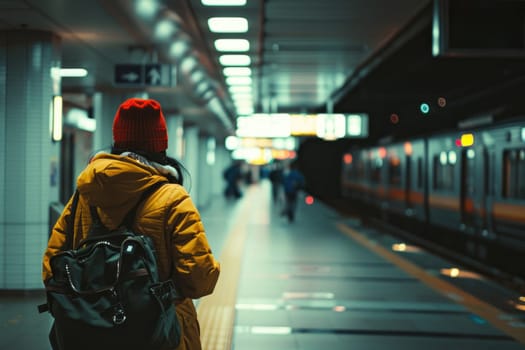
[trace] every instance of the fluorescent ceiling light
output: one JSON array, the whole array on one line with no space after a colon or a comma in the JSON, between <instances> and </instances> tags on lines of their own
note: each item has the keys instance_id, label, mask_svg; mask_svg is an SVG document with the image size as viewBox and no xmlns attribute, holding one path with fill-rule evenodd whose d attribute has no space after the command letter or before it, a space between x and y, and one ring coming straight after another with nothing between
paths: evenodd
<instances>
[{"instance_id":1,"label":"fluorescent ceiling light","mask_svg":"<svg viewBox=\"0 0 525 350\"><path fill-rule=\"evenodd\" d=\"M223 51L244 52L249 51L250 47L250 44L248 40L244 39L217 39L214 43L215 49L219 51Z\"/></svg>"},{"instance_id":2,"label":"fluorescent ceiling light","mask_svg":"<svg viewBox=\"0 0 525 350\"><path fill-rule=\"evenodd\" d=\"M251 76L251 68L247 67L227 67L223 69L223 72L225 76Z\"/></svg>"},{"instance_id":3,"label":"fluorescent ceiling light","mask_svg":"<svg viewBox=\"0 0 525 350\"><path fill-rule=\"evenodd\" d=\"M243 111L245 113L253 113L253 104L246 104L248 103L240 105L235 105L235 107L237 110L238 111Z\"/></svg>"},{"instance_id":4,"label":"fluorescent ceiling light","mask_svg":"<svg viewBox=\"0 0 525 350\"><path fill-rule=\"evenodd\" d=\"M54 96L52 102L52 141L61 141L62 137L63 113L62 115L63 109L63 100L62 96Z\"/></svg>"},{"instance_id":5,"label":"fluorescent ceiling light","mask_svg":"<svg viewBox=\"0 0 525 350\"><path fill-rule=\"evenodd\" d=\"M63 77L83 77L87 76L88 72L86 69L82 68L61 68L60 71L60 76Z\"/></svg>"},{"instance_id":6,"label":"fluorescent ceiling light","mask_svg":"<svg viewBox=\"0 0 525 350\"><path fill-rule=\"evenodd\" d=\"M279 335L289 334L293 333L291 327L278 327L258 326L253 326L255 327L251 327L251 333L254 334L266 334Z\"/></svg>"},{"instance_id":7,"label":"fluorescent ceiling light","mask_svg":"<svg viewBox=\"0 0 525 350\"><path fill-rule=\"evenodd\" d=\"M229 87L229 91L232 93L239 93L250 92L252 91L252 87L249 85L246 85L242 86L231 86Z\"/></svg>"},{"instance_id":8,"label":"fluorescent ceiling light","mask_svg":"<svg viewBox=\"0 0 525 350\"><path fill-rule=\"evenodd\" d=\"M189 43L187 41L183 40L178 40L174 42L173 42L170 47L170 55L180 60L185 54L189 52L191 48Z\"/></svg>"},{"instance_id":9,"label":"fluorescent ceiling light","mask_svg":"<svg viewBox=\"0 0 525 350\"><path fill-rule=\"evenodd\" d=\"M291 133L290 120L289 116L285 114L280 114L272 116L265 114L257 114L250 117L240 117L236 119L237 124L236 135L239 137L289 137Z\"/></svg>"},{"instance_id":10,"label":"fluorescent ceiling light","mask_svg":"<svg viewBox=\"0 0 525 350\"><path fill-rule=\"evenodd\" d=\"M250 115L254 113L254 111L253 107L245 107L241 108L237 108L237 113L240 115Z\"/></svg>"},{"instance_id":11,"label":"fluorescent ceiling light","mask_svg":"<svg viewBox=\"0 0 525 350\"><path fill-rule=\"evenodd\" d=\"M238 100L234 101L234 103L237 107L248 106L253 106L253 101L250 99L246 100Z\"/></svg>"},{"instance_id":12,"label":"fluorescent ceiling light","mask_svg":"<svg viewBox=\"0 0 525 350\"><path fill-rule=\"evenodd\" d=\"M247 100L252 100L252 94L250 93L235 93L231 95L232 99L236 101Z\"/></svg>"},{"instance_id":13,"label":"fluorescent ceiling light","mask_svg":"<svg viewBox=\"0 0 525 350\"><path fill-rule=\"evenodd\" d=\"M179 63L181 71L187 74L188 74L194 69L198 66L198 62L196 58L192 56L187 56Z\"/></svg>"},{"instance_id":14,"label":"fluorescent ceiling light","mask_svg":"<svg viewBox=\"0 0 525 350\"><path fill-rule=\"evenodd\" d=\"M246 0L201 0L201 3L206 6L242 6L246 5Z\"/></svg>"},{"instance_id":15,"label":"fluorescent ceiling light","mask_svg":"<svg viewBox=\"0 0 525 350\"><path fill-rule=\"evenodd\" d=\"M250 99L246 99L248 100L234 100L234 105L237 107L235 108L253 107L254 104L252 100Z\"/></svg>"},{"instance_id":16,"label":"fluorescent ceiling light","mask_svg":"<svg viewBox=\"0 0 525 350\"><path fill-rule=\"evenodd\" d=\"M227 77L226 80L226 84L229 85L249 85L253 82L252 81L251 77L247 76L234 76L230 77Z\"/></svg>"},{"instance_id":17,"label":"fluorescent ceiling light","mask_svg":"<svg viewBox=\"0 0 525 350\"><path fill-rule=\"evenodd\" d=\"M251 64L251 61L250 56L246 55L220 55L219 60L220 64L224 66L247 66Z\"/></svg>"},{"instance_id":18,"label":"fluorescent ceiling light","mask_svg":"<svg viewBox=\"0 0 525 350\"><path fill-rule=\"evenodd\" d=\"M158 1L154 0L139 0L135 2L135 9L136 13L142 17L147 18L153 18L159 8L159 4Z\"/></svg>"},{"instance_id":19,"label":"fluorescent ceiling light","mask_svg":"<svg viewBox=\"0 0 525 350\"><path fill-rule=\"evenodd\" d=\"M78 129L83 130L90 132L96 132L96 120L88 117L87 111L77 108L70 108L64 118L64 122L63 120L64 125L69 125L73 126Z\"/></svg>"},{"instance_id":20,"label":"fluorescent ceiling light","mask_svg":"<svg viewBox=\"0 0 525 350\"><path fill-rule=\"evenodd\" d=\"M243 33L248 31L248 22L246 18L240 17L213 17L208 19L208 25L211 32L218 33Z\"/></svg>"},{"instance_id":21,"label":"fluorescent ceiling light","mask_svg":"<svg viewBox=\"0 0 525 350\"><path fill-rule=\"evenodd\" d=\"M165 19L157 23L154 34L155 38L162 40L169 38L175 31L175 27L174 23L169 20Z\"/></svg>"}]
</instances>

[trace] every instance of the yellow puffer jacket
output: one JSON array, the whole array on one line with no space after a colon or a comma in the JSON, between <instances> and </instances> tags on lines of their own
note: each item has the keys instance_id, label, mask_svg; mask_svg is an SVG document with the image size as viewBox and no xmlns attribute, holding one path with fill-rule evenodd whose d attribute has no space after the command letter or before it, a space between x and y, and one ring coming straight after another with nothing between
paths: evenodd
<instances>
[{"instance_id":1,"label":"yellow puffer jacket","mask_svg":"<svg viewBox=\"0 0 525 350\"><path fill-rule=\"evenodd\" d=\"M179 294L185 297L175 302L183 336L179 350L201 349L196 311L191 299L199 298L212 293L218 279L220 268L211 251L200 216L189 195L183 187L177 184L169 183L159 188L137 207L134 230L152 237L156 247L161 279L172 278ZM77 185L80 197L74 220L75 225L73 246L77 247L80 241L86 238L91 225L90 206L96 206L102 223L109 229L117 228L122 222L126 215L139 201L143 192L154 183L168 181L158 168L146 162L126 156L106 154L96 155L78 178ZM65 247L65 235L71 211L71 199L53 229L43 260L43 278L44 282L51 277L50 258Z\"/></svg>"}]
</instances>

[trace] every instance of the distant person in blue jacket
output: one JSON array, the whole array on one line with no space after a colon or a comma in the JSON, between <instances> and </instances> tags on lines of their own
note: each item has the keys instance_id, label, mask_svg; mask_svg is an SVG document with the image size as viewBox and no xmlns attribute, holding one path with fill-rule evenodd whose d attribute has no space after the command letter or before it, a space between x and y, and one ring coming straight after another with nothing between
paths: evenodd
<instances>
[{"instance_id":1,"label":"distant person in blue jacket","mask_svg":"<svg viewBox=\"0 0 525 350\"><path fill-rule=\"evenodd\" d=\"M271 183L272 193L272 198L274 203L276 204L278 203L280 198L281 198L281 190L283 183L283 170L282 166L280 162L276 161L273 165L273 169L269 172L268 177Z\"/></svg>"},{"instance_id":2,"label":"distant person in blue jacket","mask_svg":"<svg viewBox=\"0 0 525 350\"><path fill-rule=\"evenodd\" d=\"M227 199L232 198L232 197L236 199L241 198L242 194L239 187L239 182L243 176L241 166L242 165L240 161L236 161L231 165L223 172L223 176L226 181L226 186L224 194Z\"/></svg>"},{"instance_id":3,"label":"distant person in blue jacket","mask_svg":"<svg viewBox=\"0 0 525 350\"><path fill-rule=\"evenodd\" d=\"M295 214L297 205L297 200L298 194L300 190L304 189L305 185L305 179L301 172L298 170L298 166L297 161L293 161L290 165L288 169L286 169L283 175L283 190L285 197L285 206L282 214L288 217L289 222L293 222L295 218Z\"/></svg>"}]
</instances>

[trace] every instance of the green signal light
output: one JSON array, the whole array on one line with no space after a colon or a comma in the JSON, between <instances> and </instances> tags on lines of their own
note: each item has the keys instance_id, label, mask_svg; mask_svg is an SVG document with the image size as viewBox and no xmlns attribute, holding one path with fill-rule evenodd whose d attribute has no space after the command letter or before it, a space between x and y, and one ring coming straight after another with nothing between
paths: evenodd
<instances>
[{"instance_id":1,"label":"green signal light","mask_svg":"<svg viewBox=\"0 0 525 350\"><path fill-rule=\"evenodd\" d=\"M430 106L426 103L422 103L420 106L420 111L424 114L425 114L429 113L430 109Z\"/></svg>"}]
</instances>

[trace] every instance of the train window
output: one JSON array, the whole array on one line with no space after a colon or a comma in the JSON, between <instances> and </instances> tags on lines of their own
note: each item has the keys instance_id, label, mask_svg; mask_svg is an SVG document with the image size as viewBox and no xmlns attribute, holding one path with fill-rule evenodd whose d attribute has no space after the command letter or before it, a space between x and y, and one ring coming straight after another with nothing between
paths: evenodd
<instances>
[{"instance_id":1,"label":"train window","mask_svg":"<svg viewBox=\"0 0 525 350\"><path fill-rule=\"evenodd\" d=\"M416 180L417 184L417 188L421 189L423 186L423 161L422 157L418 157L417 164L417 178Z\"/></svg>"},{"instance_id":2,"label":"train window","mask_svg":"<svg viewBox=\"0 0 525 350\"><path fill-rule=\"evenodd\" d=\"M365 179L365 167L362 161L359 161L356 166L356 177L361 180Z\"/></svg>"},{"instance_id":3,"label":"train window","mask_svg":"<svg viewBox=\"0 0 525 350\"><path fill-rule=\"evenodd\" d=\"M433 186L435 190L453 190L454 186L454 169L455 161L452 163L448 161L447 153L443 152L439 155L435 156L433 161L434 169Z\"/></svg>"},{"instance_id":4,"label":"train window","mask_svg":"<svg viewBox=\"0 0 525 350\"><path fill-rule=\"evenodd\" d=\"M389 166L389 184L394 185L400 185L401 181L401 172L400 159L397 157L393 157L390 159Z\"/></svg>"},{"instance_id":5,"label":"train window","mask_svg":"<svg viewBox=\"0 0 525 350\"><path fill-rule=\"evenodd\" d=\"M370 163L371 181L374 183L378 183L378 185L381 181L381 170L383 163L383 162L381 158L375 158L377 159L371 161Z\"/></svg>"},{"instance_id":6,"label":"train window","mask_svg":"<svg viewBox=\"0 0 525 350\"><path fill-rule=\"evenodd\" d=\"M346 162L346 159L344 159L343 167L343 171L346 177L351 178L355 176L354 164L350 162Z\"/></svg>"},{"instance_id":7,"label":"train window","mask_svg":"<svg viewBox=\"0 0 525 350\"><path fill-rule=\"evenodd\" d=\"M525 199L525 149L518 149L516 150L508 150L504 152L503 163L503 196L507 198L520 199Z\"/></svg>"}]
</instances>

